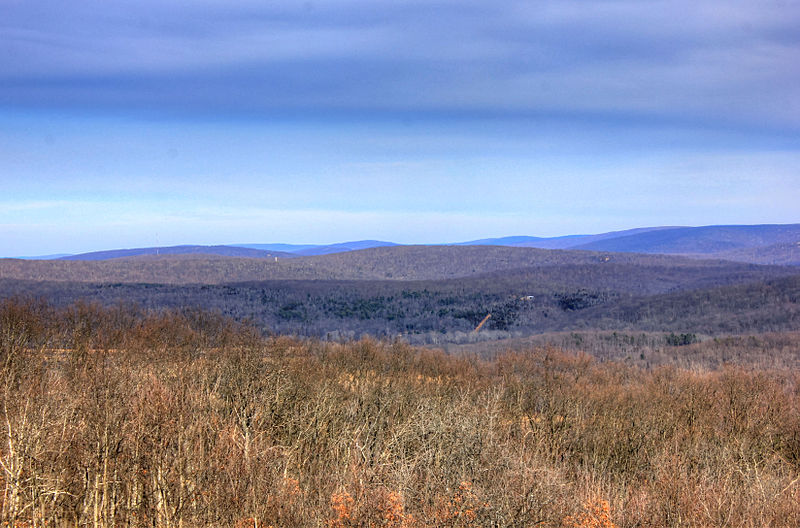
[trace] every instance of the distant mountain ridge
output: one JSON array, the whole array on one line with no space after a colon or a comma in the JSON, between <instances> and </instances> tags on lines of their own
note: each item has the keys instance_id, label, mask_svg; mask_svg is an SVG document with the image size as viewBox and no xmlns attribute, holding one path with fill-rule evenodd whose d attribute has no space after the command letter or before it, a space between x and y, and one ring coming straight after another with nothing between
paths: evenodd
<instances>
[{"instance_id":1,"label":"distant mountain ridge","mask_svg":"<svg viewBox=\"0 0 800 528\"><path fill-rule=\"evenodd\" d=\"M707 226L699 227L682 227L648 231L572 246L572 249L580 249L600 251L672 254L688 254L711 255L722 252L784 244L800 241L800 224L786 225Z\"/></svg>"},{"instance_id":2,"label":"distant mountain ridge","mask_svg":"<svg viewBox=\"0 0 800 528\"><path fill-rule=\"evenodd\" d=\"M762 225L719 225L695 227L662 226L638 228L590 235L570 235L554 237L510 236L444 244L432 244L432 246L496 246L558 250L579 250L604 252L679 255L695 258L713 258L758 264L800 266L800 224L766 224ZM272 243L260 243L206 246L196 245L109 250L73 255L55 255L39 258L43 260L102 260L151 255L210 255L249 258L291 258L338 254L369 249L403 245L392 242L376 240L362 240L323 245Z\"/></svg>"},{"instance_id":3,"label":"distant mountain ridge","mask_svg":"<svg viewBox=\"0 0 800 528\"><path fill-rule=\"evenodd\" d=\"M536 244L550 239L540 237L526 236L509 236L507 237L482 239L452 244L461 246L466 245L487 245L510 246L518 247L530 244ZM532 245L529 247L536 247L538 246ZM579 237L583 235L575 235Z\"/></svg>"},{"instance_id":4,"label":"distant mountain ridge","mask_svg":"<svg viewBox=\"0 0 800 528\"><path fill-rule=\"evenodd\" d=\"M61 253L57 254L46 255L30 256L26 256L14 257L23 260L53 260L72 256L72 254L66 253Z\"/></svg>"},{"instance_id":5,"label":"distant mountain ridge","mask_svg":"<svg viewBox=\"0 0 800 528\"><path fill-rule=\"evenodd\" d=\"M391 247L401 245L396 243L383 241L371 240L363 240L314 247L300 250L294 252L295 255L306 256L326 255L381 247Z\"/></svg>"},{"instance_id":6,"label":"distant mountain ridge","mask_svg":"<svg viewBox=\"0 0 800 528\"><path fill-rule=\"evenodd\" d=\"M584 244L593 243L598 243L602 241L614 239L657 231L675 229L675 227L668 226L637 228L590 235L570 235L545 239L537 245L531 245L525 244L525 247L539 247L543 249L574 249Z\"/></svg>"},{"instance_id":7,"label":"distant mountain ridge","mask_svg":"<svg viewBox=\"0 0 800 528\"><path fill-rule=\"evenodd\" d=\"M637 228L597 234L560 236L556 237L511 236L435 245L524 247L531 248L676 255L705 258L714 258L760 264L793 265L800 263L797 244L800 240L800 224L765 224L761 225L720 225L693 227L687 226L661 226ZM297 255L322 255L370 248L398 245L390 242L362 241L305 248L292 252Z\"/></svg>"},{"instance_id":8,"label":"distant mountain ridge","mask_svg":"<svg viewBox=\"0 0 800 528\"><path fill-rule=\"evenodd\" d=\"M583 244L600 241L608 239L613 239L653 231L674 229L674 227L661 226L663 227L650 227L640 228L589 235L569 235L554 237L513 236L509 237L483 239L466 242L458 243L455 245L495 245L519 247L529 247L543 249L571 249Z\"/></svg>"},{"instance_id":9,"label":"distant mountain ridge","mask_svg":"<svg viewBox=\"0 0 800 528\"><path fill-rule=\"evenodd\" d=\"M301 256L311 256L332 254L381 247L397 246L398 244L391 242L372 240L362 240L326 245L307 245L278 243L268 244L201 245L183 245L163 247L152 247L108 250L77 254L39 257L40 260L81 260L85 261L102 260L146 256L185 255L209 255L229 257L256 258L293 258ZM26 257L25 260L35 260L37 257Z\"/></svg>"},{"instance_id":10,"label":"distant mountain ridge","mask_svg":"<svg viewBox=\"0 0 800 528\"><path fill-rule=\"evenodd\" d=\"M276 257L291 258L293 254L276 251L266 251L249 248L220 245L214 246L192 245L180 245L178 246L123 249L100 251L60 257L54 260L94 261L146 256L191 255L213 255L227 257L258 258L272 258Z\"/></svg>"},{"instance_id":11,"label":"distant mountain ridge","mask_svg":"<svg viewBox=\"0 0 800 528\"><path fill-rule=\"evenodd\" d=\"M690 227L674 227L668 226L641 228L591 235L572 235L548 238L526 237L511 237L477 240L459 245L504 245L516 247L531 247L545 249L561 249L624 253L679 255L695 258L712 258L757 264L800 266L800 224L765 224L761 225L729 225Z\"/></svg>"},{"instance_id":12,"label":"distant mountain ridge","mask_svg":"<svg viewBox=\"0 0 800 528\"><path fill-rule=\"evenodd\" d=\"M318 247L318 245L310 244L300 244L272 243L262 244L231 244L232 247L248 248L266 251L277 251L291 253L302 250Z\"/></svg>"}]
</instances>

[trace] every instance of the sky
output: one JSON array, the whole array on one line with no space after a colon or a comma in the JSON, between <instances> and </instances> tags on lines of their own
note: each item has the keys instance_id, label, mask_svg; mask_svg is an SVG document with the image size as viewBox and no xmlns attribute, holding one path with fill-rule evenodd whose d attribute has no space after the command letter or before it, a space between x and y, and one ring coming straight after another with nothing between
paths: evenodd
<instances>
[{"instance_id":1,"label":"sky","mask_svg":"<svg viewBox=\"0 0 800 528\"><path fill-rule=\"evenodd\" d=\"M798 223L800 215L800 0L564 0L554 1L398 0L262 1L240 0L0 0L0 258L159 245L249 243L329 243L367 238L409 243L441 243L511 235L553 236L662 225Z\"/></svg>"}]
</instances>

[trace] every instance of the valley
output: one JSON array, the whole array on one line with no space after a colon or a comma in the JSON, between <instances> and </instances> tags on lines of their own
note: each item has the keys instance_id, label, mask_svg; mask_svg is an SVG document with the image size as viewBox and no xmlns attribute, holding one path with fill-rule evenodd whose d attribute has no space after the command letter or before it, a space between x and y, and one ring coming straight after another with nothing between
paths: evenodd
<instances>
[{"instance_id":1,"label":"valley","mask_svg":"<svg viewBox=\"0 0 800 528\"><path fill-rule=\"evenodd\" d=\"M199 307L242 321L249 320L265 333L286 334L327 339L352 339L367 335L380 338L402 338L413 344L437 344L502 339L578 329L681 332L721 335L749 332L793 330L797 328L800 269L789 266L770 266L662 255L490 246L387 246L324 255L273 259L196 254L136 256L101 260L0 260L0 295L42 298L61 306L82 300L109 306L126 302L154 310ZM487 314L493 314L479 335L472 331Z\"/></svg>"}]
</instances>

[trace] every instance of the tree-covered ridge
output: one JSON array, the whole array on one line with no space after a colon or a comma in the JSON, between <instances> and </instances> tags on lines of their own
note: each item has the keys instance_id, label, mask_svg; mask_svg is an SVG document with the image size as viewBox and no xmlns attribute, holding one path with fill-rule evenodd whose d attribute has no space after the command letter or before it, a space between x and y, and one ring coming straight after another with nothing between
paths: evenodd
<instances>
[{"instance_id":1,"label":"tree-covered ridge","mask_svg":"<svg viewBox=\"0 0 800 528\"><path fill-rule=\"evenodd\" d=\"M375 248L336 254L293 258L238 258L198 254L136 257L94 261L71 261L61 260L33 261L17 259L0 259L0 278L61 281L185 284L197 283L208 284L268 280L438 280L522 269L565 266L602 266L625 265L682 269L693 268L713 268L724 272L734 270L744 271L756 269L749 264L715 261L701 261L672 256L489 246L395 246ZM775 269L774 273L791 273Z\"/></svg>"}]
</instances>

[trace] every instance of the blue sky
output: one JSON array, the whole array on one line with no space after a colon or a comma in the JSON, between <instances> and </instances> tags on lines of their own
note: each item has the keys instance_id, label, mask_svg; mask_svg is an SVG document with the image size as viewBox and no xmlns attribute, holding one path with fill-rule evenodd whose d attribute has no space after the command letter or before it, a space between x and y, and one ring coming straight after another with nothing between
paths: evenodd
<instances>
[{"instance_id":1,"label":"blue sky","mask_svg":"<svg viewBox=\"0 0 800 528\"><path fill-rule=\"evenodd\" d=\"M800 1L597 1L521 2L344 0L326 1L78 1L0 0L0 256L32 255L154 245L262 242L323 243L368 238L408 243L456 241L517 234L549 236L659 225L794 223L800 218Z\"/></svg>"}]
</instances>

